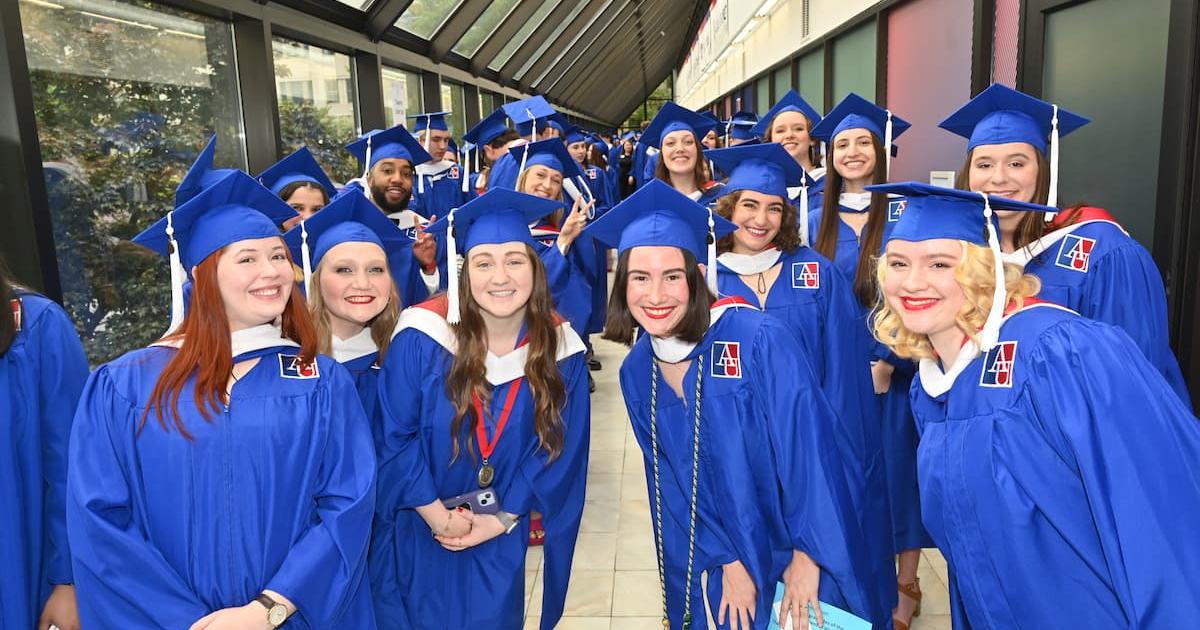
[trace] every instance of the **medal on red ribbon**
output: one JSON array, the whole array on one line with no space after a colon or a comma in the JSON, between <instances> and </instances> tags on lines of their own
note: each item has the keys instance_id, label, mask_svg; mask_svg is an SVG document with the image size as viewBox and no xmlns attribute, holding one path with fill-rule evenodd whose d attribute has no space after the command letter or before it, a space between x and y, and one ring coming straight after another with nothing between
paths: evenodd
<instances>
[{"instance_id":1,"label":"medal on red ribbon","mask_svg":"<svg viewBox=\"0 0 1200 630\"><path fill-rule=\"evenodd\" d=\"M487 435L487 430L481 401L476 393L472 392L472 400L476 415L476 424L475 431L482 462L477 478L480 488L487 488L493 483L495 475L494 467L489 463L489 459L494 452L508 421L523 379L519 377L510 385L503 408L496 424L495 434L489 442Z\"/></svg>"}]
</instances>

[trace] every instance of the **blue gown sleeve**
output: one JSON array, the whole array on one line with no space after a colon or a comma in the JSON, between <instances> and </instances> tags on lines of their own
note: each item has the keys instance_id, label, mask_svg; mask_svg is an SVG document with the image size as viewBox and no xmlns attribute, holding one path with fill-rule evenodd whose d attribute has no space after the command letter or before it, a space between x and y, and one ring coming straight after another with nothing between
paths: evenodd
<instances>
[{"instance_id":1,"label":"blue gown sleeve","mask_svg":"<svg viewBox=\"0 0 1200 630\"><path fill-rule=\"evenodd\" d=\"M1071 515L1078 525L1098 535L1105 569L1113 581L1112 589L1133 628L1171 628L1192 626L1200 609L1200 546L1197 542L1196 523L1200 522L1200 423L1172 393L1166 382L1124 331L1098 322L1076 321L1044 332L1039 350L1031 355L1029 370L1037 385L1032 390L1033 405L1042 430L1063 459L1078 473L1091 514Z\"/></svg>"},{"instance_id":2,"label":"blue gown sleeve","mask_svg":"<svg viewBox=\"0 0 1200 630\"><path fill-rule=\"evenodd\" d=\"M120 395L107 368L102 367L90 377L83 391L73 425L69 451L67 521L80 614L83 625L114 628L185 628L211 612L153 545L139 522L138 510L145 508L137 505L128 481L139 473L129 451L140 415L135 405Z\"/></svg>"},{"instance_id":3,"label":"blue gown sleeve","mask_svg":"<svg viewBox=\"0 0 1200 630\"><path fill-rule=\"evenodd\" d=\"M580 334L584 334L591 306L591 288L583 268L573 259L581 249L581 239L577 238L565 256L556 244L540 247L538 254L545 267L548 285L554 302L555 310L568 320L575 331Z\"/></svg>"},{"instance_id":4,"label":"blue gown sleeve","mask_svg":"<svg viewBox=\"0 0 1200 630\"><path fill-rule=\"evenodd\" d=\"M1124 330L1165 378L1181 400L1191 408L1188 390L1169 344L1166 295L1161 275L1148 251L1130 238L1126 243L1108 252L1096 261L1089 271L1086 300L1082 305L1080 314L1088 318L1114 325Z\"/></svg>"},{"instance_id":5,"label":"blue gown sleeve","mask_svg":"<svg viewBox=\"0 0 1200 630\"><path fill-rule=\"evenodd\" d=\"M311 628L329 628L342 617L366 574L366 558L374 510L376 470L369 423L349 373L332 361L315 398L313 413L327 420L327 433L318 479L320 486L313 489L316 520L294 543L287 556L266 587L289 598L298 609L294 621L303 621Z\"/></svg>"},{"instance_id":6,"label":"blue gown sleeve","mask_svg":"<svg viewBox=\"0 0 1200 630\"><path fill-rule=\"evenodd\" d=\"M422 333L412 329L399 332L390 345L379 375L379 402L381 415L380 430L375 439L378 458L378 484L377 511L387 519L392 520L397 510L427 505L440 497L422 443L421 429L422 393L422 376L428 369L438 369L421 350Z\"/></svg>"},{"instance_id":7,"label":"blue gown sleeve","mask_svg":"<svg viewBox=\"0 0 1200 630\"><path fill-rule=\"evenodd\" d=\"M583 514L590 435L590 404L584 355L579 353L562 361L562 376L566 387L567 401L562 413L565 430L563 452L550 463L545 450L539 448L536 455L527 459L502 500L504 510L526 516L532 509L540 512L546 533L543 560L543 602L540 626L543 630L551 630L561 618L566 597L574 549Z\"/></svg>"},{"instance_id":8,"label":"blue gown sleeve","mask_svg":"<svg viewBox=\"0 0 1200 630\"><path fill-rule=\"evenodd\" d=\"M808 554L834 582L852 611L873 618L880 616L866 586L872 571L865 552L866 545L860 518L855 512L850 484L857 484L860 492L864 480L854 474L858 464L841 461L849 454L839 445L837 417L816 382L812 369L796 341L782 324L767 318L758 334L753 376L767 409L768 427L782 500L782 512L794 548Z\"/></svg>"},{"instance_id":9,"label":"blue gown sleeve","mask_svg":"<svg viewBox=\"0 0 1200 630\"><path fill-rule=\"evenodd\" d=\"M56 306L47 307L30 329L30 341L38 345L32 354L38 358L39 408L41 412L43 444L43 479L46 490L46 537L48 544L44 562L48 581L55 585L72 583L71 558L66 525L66 511L68 442L73 418L80 394L88 377L88 363L82 346L74 328L64 312Z\"/></svg>"}]
</instances>

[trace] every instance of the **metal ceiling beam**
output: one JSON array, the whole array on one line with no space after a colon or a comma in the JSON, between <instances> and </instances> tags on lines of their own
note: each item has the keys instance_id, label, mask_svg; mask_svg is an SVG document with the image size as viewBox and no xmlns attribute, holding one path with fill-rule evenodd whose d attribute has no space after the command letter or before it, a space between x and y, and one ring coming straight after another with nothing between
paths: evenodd
<instances>
[{"instance_id":1,"label":"metal ceiling beam","mask_svg":"<svg viewBox=\"0 0 1200 630\"><path fill-rule=\"evenodd\" d=\"M432 61L440 63L477 20L490 3L490 0L465 0L458 7L445 21L439 29L431 36L429 56Z\"/></svg>"},{"instance_id":2,"label":"metal ceiling beam","mask_svg":"<svg viewBox=\"0 0 1200 630\"><path fill-rule=\"evenodd\" d=\"M590 45L583 50L584 55L575 58L555 83L546 88L545 92L559 95L565 99L570 98L572 87L582 81L587 73L582 71L586 67L586 63L581 67L581 71L572 74L571 70L581 63L585 57L593 52ZM626 33L630 23L636 23L633 12L626 12L621 18L621 22L614 27L611 26L605 29L604 38L593 56L586 58L603 59L609 59L612 42L620 35ZM567 81L560 87L558 82ZM620 65L609 62L608 65Z\"/></svg>"},{"instance_id":3,"label":"metal ceiling beam","mask_svg":"<svg viewBox=\"0 0 1200 630\"><path fill-rule=\"evenodd\" d=\"M553 61L529 84L533 87L542 85L547 76L561 67L566 59L576 60L583 56L590 43L594 42L611 24L616 18L624 6L628 5L629 0L607 0L604 7L591 19L586 27L572 39L570 43L562 49Z\"/></svg>"},{"instance_id":4,"label":"metal ceiling beam","mask_svg":"<svg viewBox=\"0 0 1200 630\"><path fill-rule=\"evenodd\" d=\"M590 56L591 52L595 47L599 46L599 50L603 50L607 43L611 41L615 31L619 29L620 25L613 27L614 22L621 18L623 24L631 17L630 13L624 11L630 4L632 0L626 0L599 32L598 36L587 41L583 49L576 54L564 68L558 63L550 71L558 70L558 74L554 81L546 85L545 81L539 81L539 88L548 93L554 92L556 87L565 77L569 76L572 69L584 59L604 58L600 55Z\"/></svg>"},{"instance_id":5,"label":"metal ceiling beam","mask_svg":"<svg viewBox=\"0 0 1200 630\"><path fill-rule=\"evenodd\" d=\"M525 72L517 80L522 91L532 91L532 78L539 77L544 72L551 62L555 60L561 52L574 43L575 39L603 7L597 2L589 2L584 7L559 34ZM611 4L612 0L608 0L605 5Z\"/></svg>"},{"instance_id":6,"label":"metal ceiling beam","mask_svg":"<svg viewBox=\"0 0 1200 630\"><path fill-rule=\"evenodd\" d=\"M372 42L377 42L410 6L414 0L376 0L368 9L364 28L364 32Z\"/></svg>"},{"instance_id":7,"label":"metal ceiling beam","mask_svg":"<svg viewBox=\"0 0 1200 630\"><path fill-rule=\"evenodd\" d=\"M531 18L542 4L543 0L520 0L505 19L501 22L491 36L486 39L470 60L470 66L472 74L479 76L488 68L488 64L496 57L510 40L515 37L520 28Z\"/></svg>"},{"instance_id":8,"label":"metal ceiling beam","mask_svg":"<svg viewBox=\"0 0 1200 630\"><path fill-rule=\"evenodd\" d=\"M530 58L561 22L566 20L575 6L574 2L563 0L558 2L546 17L530 34L525 41L520 43L514 54L504 63L499 72L502 77L513 79L516 73Z\"/></svg>"},{"instance_id":9,"label":"metal ceiling beam","mask_svg":"<svg viewBox=\"0 0 1200 630\"><path fill-rule=\"evenodd\" d=\"M608 66L617 68L626 73L630 73L634 68L633 63L638 63L636 72L640 75L643 62L638 52L627 46L621 48L622 42L627 42L637 33L638 21L634 13L627 15L622 24L612 31L596 57L600 59L609 59L610 55L618 58L618 62L606 62ZM582 87L593 85L599 76L604 76L609 73L592 73L580 72L567 79L567 83L560 88L554 87L550 88L546 91L559 96L564 100L578 102L590 99L579 99L578 95L583 92L588 92ZM674 13L674 2L658 2L641 16L642 27L648 29L648 25L652 26L656 34L659 30L660 20L668 20ZM620 63L621 58L628 59L631 63Z\"/></svg>"}]
</instances>

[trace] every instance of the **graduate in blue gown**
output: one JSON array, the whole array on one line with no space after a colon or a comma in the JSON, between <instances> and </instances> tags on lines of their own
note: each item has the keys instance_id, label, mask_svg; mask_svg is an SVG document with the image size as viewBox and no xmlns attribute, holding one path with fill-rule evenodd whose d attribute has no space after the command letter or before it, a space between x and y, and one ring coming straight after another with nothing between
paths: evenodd
<instances>
[{"instance_id":1,"label":"graduate in blue gown","mask_svg":"<svg viewBox=\"0 0 1200 630\"><path fill-rule=\"evenodd\" d=\"M583 182L584 176L578 165L571 157L560 140L554 138L514 147L509 151L515 161L523 166L515 183L517 191L558 202L559 206L555 211L532 222L529 227L536 241L536 250L545 267L556 310L580 333L586 330L592 307L591 281L597 263L591 239L579 239L580 233L596 203Z\"/></svg>"},{"instance_id":2,"label":"graduate in blue gown","mask_svg":"<svg viewBox=\"0 0 1200 630\"><path fill-rule=\"evenodd\" d=\"M815 250L830 258L851 284L860 306L858 327L867 335L866 317L875 304L877 293L874 277L874 260L903 209L903 199L864 190L867 184L886 182L894 140L911 127L907 121L851 93L814 127L812 136L826 143L828 149L821 207L811 214L809 232ZM933 544L922 526L915 460L917 439L907 395L916 364L899 358L868 338L869 355L863 359L869 364L880 409L881 431L893 519L893 541L898 560L896 626L904 630L920 609L921 593L917 576L921 548Z\"/></svg>"},{"instance_id":3,"label":"graduate in blue gown","mask_svg":"<svg viewBox=\"0 0 1200 630\"><path fill-rule=\"evenodd\" d=\"M378 373L401 308L399 293L391 272L393 259L407 255L411 242L401 230L361 195L346 195L337 198L318 215L306 220L283 236L294 259L302 262L308 307L316 330L318 353L333 357L350 372L367 416L375 426L377 419L377 385Z\"/></svg>"},{"instance_id":4,"label":"graduate in blue gown","mask_svg":"<svg viewBox=\"0 0 1200 630\"><path fill-rule=\"evenodd\" d=\"M414 184L411 206L413 211L425 218L444 216L451 209L462 205L467 200L463 188L464 168L447 156L451 135L444 116L451 112L435 112L408 116L415 120L412 130L432 159L428 162L416 165L414 169Z\"/></svg>"},{"instance_id":5,"label":"graduate in blue gown","mask_svg":"<svg viewBox=\"0 0 1200 630\"><path fill-rule=\"evenodd\" d=\"M365 565L374 503L375 470L370 428L348 373L332 359L316 355L312 327L295 287L293 266L275 223L295 214L286 204L249 177L236 171L179 207L134 240L171 258L173 297L179 294L184 269L190 269L195 287L181 329L147 348L134 351L96 369L83 389L71 436L68 475L67 523L82 625L91 628L182 628L220 624L231 627L346 628L375 628Z\"/></svg>"},{"instance_id":6,"label":"graduate in blue gown","mask_svg":"<svg viewBox=\"0 0 1200 630\"><path fill-rule=\"evenodd\" d=\"M866 534L862 528L854 499L863 492L863 481L844 460L838 419L825 397L805 351L785 325L737 297L714 301L716 278L715 245L705 247L735 227L661 182L651 182L586 229L588 233L618 249L619 259L605 337L634 345L621 367L622 391L637 440L642 448L665 595L664 616L673 628L702 628L709 617L721 627L767 628L777 583L785 582L784 612L803 618L818 598L885 626L889 610L874 589ZM700 589L701 573L707 573L708 611ZM644 333L634 342L634 325Z\"/></svg>"},{"instance_id":7,"label":"graduate in blue gown","mask_svg":"<svg viewBox=\"0 0 1200 630\"><path fill-rule=\"evenodd\" d=\"M391 262L404 305L412 305L423 301L445 286L443 280L446 276L444 246L421 231L430 221L410 207L410 198L416 165L430 162L432 158L401 124L385 130L368 132L345 148L358 159L365 173L339 194L347 194L356 191L372 200L380 209L414 240L409 257L397 257Z\"/></svg>"},{"instance_id":8,"label":"graduate in blue gown","mask_svg":"<svg viewBox=\"0 0 1200 630\"><path fill-rule=\"evenodd\" d=\"M1084 318L1066 308L1036 298L1039 281L1016 265L1003 264L996 230L984 217L995 211L1022 210L1040 213L1054 208L912 183L883 187L908 198L906 212L891 235L878 273L886 302L874 319L875 333L898 353L920 360L919 376L912 385L912 406L921 434L918 461L925 524L948 561L953 627L980 630L1034 627L1072 627L1101 629L1194 627L1200 612L1200 537L1200 424L1127 334L1111 325Z\"/></svg>"},{"instance_id":9,"label":"graduate in blue gown","mask_svg":"<svg viewBox=\"0 0 1200 630\"><path fill-rule=\"evenodd\" d=\"M1161 274L1147 249L1131 237L1107 211L1097 207L1076 206L1049 216L1000 214L1001 244L1008 262L1019 264L1041 281L1040 298L1066 306L1084 316L1123 328L1161 373L1182 401L1191 406L1188 389L1169 343L1166 295ZM1057 206L1057 140L1086 124L1087 118L995 83L947 118L939 126L969 139L967 163L960 172L958 188L1009 196L1018 200Z\"/></svg>"},{"instance_id":10,"label":"graduate in blue gown","mask_svg":"<svg viewBox=\"0 0 1200 630\"><path fill-rule=\"evenodd\" d=\"M310 217L328 204L336 189L307 147L303 146L256 176L257 180L288 204L298 215L285 222L284 229L289 229L300 221Z\"/></svg>"},{"instance_id":11,"label":"graduate in blue gown","mask_svg":"<svg viewBox=\"0 0 1200 630\"><path fill-rule=\"evenodd\" d=\"M864 494L855 498L876 571L875 587L883 601L895 593L891 520L877 406L868 369L862 358L868 350L859 327L858 308L848 281L827 260L804 243L797 229L797 210L787 202L787 188L797 184L807 175L778 143L739 146L705 152L718 168L731 174L724 188L728 194L717 203L716 213L740 228L718 242L718 288L721 296L736 296L758 306L795 332L809 359L818 382L838 416L850 447L845 462L857 467L854 473L865 479Z\"/></svg>"},{"instance_id":12,"label":"graduate in blue gown","mask_svg":"<svg viewBox=\"0 0 1200 630\"><path fill-rule=\"evenodd\" d=\"M590 415L582 341L551 309L549 288L526 223L554 209L555 202L501 189L488 191L429 228L440 233L452 229L465 259L462 280L453 280L451 292L403 312L379 379L383 429L376 435L380 477L377 522L371 553L371 576L380 628L519 628L524 624L525 564L531 511L540 511L546 531L541 629L552 629L563 613L574 547L584 506ZM483 488L492 489L501 511L496 515L448 510L441 501Z\"/></svg>"},{"instance_id":13,"label":"graduate in blue gown","mask_svg":"<svg viewBox=\"0 0 1200 630\"><path fill-rule=\"evenodd\" d=\"M501 109L509 118L521 138L530 143L557 137L557 130L551 126L552 118L559 115L541 95L505 104ZM506 188L512 190L517 190L517 180L523 169L517 156L507 154L499 157L492 165L488 175L488 188ZM518 145L514 143L509 145L510 149Z\"/></svg>"},{"instance_id":14,"label":"graduate in blue gown","mask_svg":"<svg viewBox=\"0 0 1200 630\"><path fill-rule=\"evenodd\" d=\"M711 180L707 162L703 155L703 146L700 141L709 131L717 127L720 123L668 100L644 131L641 142L659 151L648 179L657 179L666 183L691 199L710 208L722 194L721 185Z\"/></svg>"},{"instance_id":15,"label":"graduate in blue gown","mask_svg":"<svg viewBox=\"0 0 1200 630\"><path fill-rule=\"evenodd\" d=\"M516 131L508 126L507 116L503 108L498 108L465 133L463 137L464 143L472 143L475 147L475 159L470 163L472 198L490 188L491 174L500 159L511 159L508 153L509 146L523 141Z\"/></svg>"},{"instance_id":16,"label":"graduate in blue gown","mask_svg":"<svg viewBox=\"0 0 1200 630\"><path fill-rule=\"evenodd\" d=\"M762 138L763 142L772 142L780 144L805 172L808 177L805 182L788 188L790 202L808 216L808 209L821 208L823 187L826 168L821 163L822 153L819 140L811 133L822 120L822 115L794 90L790 90L777 101L763 118L757 121L746 133L753 137ZM738 132L737 119L735 114L731 129L735 137Z\"/></svg>"},{"instance_id":17,"label":"graduate in blue gown","mask_svg":"<svg viewBox=\"0 0 1200 630\"><path fill-rule=\"evenodd\" d=\"M55 302L15 284L0 261L0 418L4 418L0 439L0 458L7 472L0 476L0 502L5 508L0 516L0 538L6 544L6 566L0 577L0 627L31 629L48 622L63 628L78 626L66 524L67 448L75 406L88 374L88 364L77 334L65 312Z\"/></svg>"}]
</instances>

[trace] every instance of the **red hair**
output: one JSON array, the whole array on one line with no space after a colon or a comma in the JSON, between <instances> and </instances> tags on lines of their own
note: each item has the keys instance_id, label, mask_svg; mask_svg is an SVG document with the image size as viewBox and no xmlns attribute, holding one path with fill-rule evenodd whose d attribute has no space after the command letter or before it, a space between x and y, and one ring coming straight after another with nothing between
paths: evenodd
<instances>
[{"instance_id":1,"label":"red hair","mask_svg":"<svg viewBox=\"0 0 1200 630\"><path fill-rule=\"evenodd\" d=\"M179 347L158 378L138 429L140 433L152 408L156 419L164 430L171 431L163 412L168 405L171 422L186 440L193 439L178 413L178 399L189 378L196 373L194 396L198 410L206 421L210 421L209 408L219 414L228 401L226 390L233 368L231 333L217 281L218 258L225 251L223 247L197 265L193 273L193 289L188 310L179 330L163 339L181 341ZM299 359L308 364L315 360L317 341L316 333L298 285L294 284L281 318L282 334L300 344Z\"/></svg>"}]
</instances>

